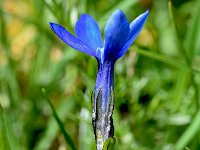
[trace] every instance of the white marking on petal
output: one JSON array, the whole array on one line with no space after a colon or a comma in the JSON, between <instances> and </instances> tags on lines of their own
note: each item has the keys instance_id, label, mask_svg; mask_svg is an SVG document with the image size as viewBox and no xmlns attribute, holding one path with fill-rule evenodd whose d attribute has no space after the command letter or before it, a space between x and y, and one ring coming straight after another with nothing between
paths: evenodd
<instances>
[{"instance_id":1,"label":"white marking on petal","mask_svg":"<svg viewBox=\"0 0 200 150\"><path fill-rule=\"evenodd\" d=\"M100 60L103 65L104 59L104 48L100 48L98 47L96 51L98 57L99 56L100 56Z\"/></svg>"}]
</instances>

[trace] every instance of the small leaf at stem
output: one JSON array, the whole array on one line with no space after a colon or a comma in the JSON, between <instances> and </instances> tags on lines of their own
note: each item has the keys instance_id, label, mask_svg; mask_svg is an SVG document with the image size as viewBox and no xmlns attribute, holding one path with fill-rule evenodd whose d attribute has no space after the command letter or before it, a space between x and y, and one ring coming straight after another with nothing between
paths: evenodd
<instances>
[{"instance_id":1,"label":"small leaf at stem","mask_svg":"<svg viewBox=\"0 0 200 150\"><path fill-rule=\"evenodd\" d=\"M113 136L113 138L108 138L105 142L103 148L103 150L114 150L115 142L116 144L116 140Z\"/></svg>"}]
</instances>

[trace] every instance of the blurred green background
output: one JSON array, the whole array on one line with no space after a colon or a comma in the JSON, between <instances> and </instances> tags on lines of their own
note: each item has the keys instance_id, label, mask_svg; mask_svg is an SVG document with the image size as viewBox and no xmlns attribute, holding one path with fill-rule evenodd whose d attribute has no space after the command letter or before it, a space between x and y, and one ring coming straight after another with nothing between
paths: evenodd
<instances>
[{"instance_id":1,"label":"blurred green background","mask_svg":"<svg viewBox=\"0 0 200 150\"><path fill-rule=\"evenodd\" d=\"M68 0L0 0L0 7L0 129L0 150L48 150L66 150L70 149L69 141L65 139L52 113L52 109L40 90L44 88L65 128L77 149L84 150L95 150L95 143L91 121L91 94L94 87L97 69L97 64L95 59L72 49L56 37L49 27L49 22L56 22L66 27L70 32L74 33L73 28L77 20L82 13L88 13L98 21L103 35L104 24L115 9L122 9L130 22L140 14L149 9L150 13L144 28L137 39L123 58L117 61L115 68L115 107L114 114L115 136L117 140L115 150L180 150L187 149L196 150L200 149L200 69L200 0L175 0L171 1L163 0Z\"/></svg>"}]
</instances>

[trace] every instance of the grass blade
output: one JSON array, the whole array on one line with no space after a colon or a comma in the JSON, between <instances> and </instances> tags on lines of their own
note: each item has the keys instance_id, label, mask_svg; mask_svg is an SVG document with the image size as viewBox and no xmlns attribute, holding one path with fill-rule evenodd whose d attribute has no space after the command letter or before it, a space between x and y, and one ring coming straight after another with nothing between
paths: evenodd
<instances>
[{"instance_id":1,"label":"grass blade","mask_svg":"<svg viewBox=\"0 0 200 150\"><path fill-rule=\"evenodd\" d=\"M49 98L46 93L45 89L42 89L43 94L45 98L49 104L51 108L53 115L56 120L56 121L58 124L62 133L63 133L65 140L71 148L72 150L76 150L75 144L74 143L70 136L66 131L64 128L64 125L58 116L55 109L54 108Z\"/></svg>"},{"instance_id":2,"label":"grass blade","mask_svg":"<svg viewBox=\"0 0 200 150\"><path fill-rule=\"evenodd\" d=\"M172 25L173 25L174 30L176 34L175 33L177 40L177 42L179 49L178 49L181 56L182 54L183 59L184 59L188 66L190 66L190 61L191 61L187 54L185 49L182 44L182 40L181 40L182 38L181 37L175 21L173 12L172 7L172 2L170 1L168 1L168 5L169 13Z\"/></svg>"},{"instance_id":3,"label":"grass blade","mask_svg":"<svg viewBox=\"0 0 200 150\"><path fill-rule=\"evenodd\" d=\"M13 149L17 150L21 148L19 147L18 142L14 134L12 126L11 118L9 112L6 112L3 108L1 104L0 105L0 149L5 150L15 150Z\"/></svg>"},{"instance_id":4,"label":"grass blade","mask_svg":"<svg viewBox=\"0 0 200 150\"><path fill-rule=\"evenodd\" d=\"M176 68L186 70L186 65L182 64L177 62L177 60L174 60L165 56L151 51L140 49L135 49L133 50L142 55L153 59L164 63L170 66L172 66Z\"/></svg>"},{"instance_id":5,"label":"grass blade","mask_svg":"<svg viewBox=\"0 0 200 150\"><path fill-rule=\"evenodd\" d=\"M184 149L185 145L186 147L187 145L193 138L198 132L199 134L200 124L200 109L195 116L192 122L186 130L179 139L176 144L175 150L176 148L176 150L180 150Z\"/></svg>"},{"instance_id":6,"label":"grass blade","mask_svg":"<svg viewBox=\"0 0 200 150\"><path fill-rule=\"evenodd\" d=\"M8 139L8 135L6 127L5 119L4 118L3 109L0 103L0 149L5 149L6 150L10 149L11 145L10 147L10 143Z\"/></svg>"},{"instance_id":7,"label":"grass blade","mask_svg":"<svg viewBox=\"0 0 200 150\"><path fill-rule=\"evenodd\" d=\"M42 1L44 4L50 11L58 20L60 22L62 22L62 20L59 16L57 12L55 11L54 10L45 0L42 0Z\"/></svg>"},{"instance_id":8,"label":"grass blade","mask_svg":"<svg viewBox=\"0 0 200 150\"><path fill-rule=\"evenodd\" d=\"M187 46L186 44L187 53L188 53L191 59L192 57L193 59L194 55L198 54L199 47L197 47L197 43L200 41L198 41L200 33L200 21L199 17L200 15L200 11L198 11L200 8L200 1L196 1L197 9L197 13L195 13L192 19L192 23L190 27L189 25L187 32L186 37Z\"/></svg>"}]
</instances>

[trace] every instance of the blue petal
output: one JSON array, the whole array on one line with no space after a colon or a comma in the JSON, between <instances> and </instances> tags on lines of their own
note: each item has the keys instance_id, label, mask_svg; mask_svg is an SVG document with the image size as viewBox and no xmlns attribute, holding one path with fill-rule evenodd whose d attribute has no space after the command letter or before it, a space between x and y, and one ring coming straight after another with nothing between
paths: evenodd
<instances>
[{"instance_id":1,"label":"blue petal","mask_svg":"<svg viewBox=\"0 0 200 150\"><path fill-rule=\"evenodd\" d=\"M130 30L129 28L129 24L126 17L122 11L120 10L116 10L111 16L107 22L106 26L105 27L105 39L104 56L104 60L106 60L110 59L115 61L116 58L122 49L125 44L127 40L128 34Z\"/></svg>"},{"instance_id":2,"label":"blue petal","mask_svg":"<svg viewBox=\"0 0 200 150\"><path fill-rule=\"evenodd\" d=\"M96 57L96 51L94 50L85 43L81 41L75 37L70 33L62 26L54 23L50 23L50 26L51 28L58 37L67 44L73 48L82 52L89 55Z\"/></svg>"},{"instance_id":3,"label":"blue petal","mask_svg":"<svg viewBox=\"0 0 200 150\"><path fill-rule=\"evenodd\" d=\"M142 28L144 25L149 13L148 9L147 11L139 16L133 21L130 24L130 32L128 36L127 42L124 46L122 51L119 53L118 58L119 58L125 54L128 49L134 41L140 32Z\"/></svg>"},{"instance_id":4,"label":"blue petal","mask_svg":"<svg viewBox=\"0 0 200 150\"><path fill-rule=\"evenodd\" d=\"M75 32L78 39L79 39L83 42L88 44L92 49L96 50L97 48L101 48L103 47L102 42L101 33L98 25L94 19L89 15L85 14L82 14L76 24L75 28Z\"/></svg>"}]
</instances>

